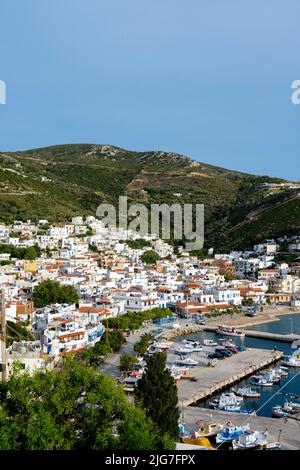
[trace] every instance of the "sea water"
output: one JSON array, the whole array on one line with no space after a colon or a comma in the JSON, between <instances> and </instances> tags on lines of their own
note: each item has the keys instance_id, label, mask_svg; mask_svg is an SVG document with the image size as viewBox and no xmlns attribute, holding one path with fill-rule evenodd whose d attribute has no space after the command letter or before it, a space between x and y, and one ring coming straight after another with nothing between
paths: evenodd
<instances>
[{"instance_id":1,"label":"sea water","mask_svg":"<svg viewBox=\"0 0 300 470\"><path fill-rule=\"evenodd\" d=\"M244 399L244 403L243 408L245 408L257 411L257 415L269 417L272 416L272 408L276 405L283 405L286 400L295 401L300 402L300 401L285 394L291 393L300 396L300 368L288 368L289 375L282 378L280 385L274 385L271 387L256 387L250 384L250 377L234 385L234 387L246 385L256 389L261 393L260 399ZM295 314L291 315L286 315L279 317L279 321L276 321L250 327L248 329L275 333L288 334L292 332L300 335L300 314ZM291 343L281 342L270 340L247 337L246 338L230 337L227 336L223 339L232 339L237 346L244 346L245 348L276 349L283 352L286 355L290 355L293 351ZM218 342L222 336L209 332L204 332L185 336L188 339L193 339L202 341L205 339L212 339ZM209 408L209 402L213 397L199 403L198 406ZM181 341L183 338L176 338L176 341ZM282 388L279 394L273 395ZM273 366L278 367L279 363ZM228 387L228 392L231 388L232 387ZM268 368L272 368L271 364Z\"/></svg>"}]
</instances>

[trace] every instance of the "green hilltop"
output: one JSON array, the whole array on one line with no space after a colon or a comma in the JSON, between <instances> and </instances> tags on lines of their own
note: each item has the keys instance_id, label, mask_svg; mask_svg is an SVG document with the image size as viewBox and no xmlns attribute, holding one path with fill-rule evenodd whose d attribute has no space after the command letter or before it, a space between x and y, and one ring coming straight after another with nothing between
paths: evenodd
<instances>
[{"instance_id":1,"label":"green hilltop","mask_svg":"<svg viewBox=\"0 0 300 470\"><path fill-rule=\"evenodd\" d=\"M139 202L149 205L153 203L205 203L205 227L207 243L225 249L229 247L238 248L248 246L255 242L278 235L296 233L300 228L300 185L276 178L246 174L202 163L176 153L155 151L143 152L133 152L109 145L81 144L72 144L47 147L20 152L0 152L0 221L8 223L17 220L46 218L51 222L62 222L75 215L95 214L97 207L102 201L117 204L119 195L127 195L130 203Z\"/></svg>"}]
</instances>

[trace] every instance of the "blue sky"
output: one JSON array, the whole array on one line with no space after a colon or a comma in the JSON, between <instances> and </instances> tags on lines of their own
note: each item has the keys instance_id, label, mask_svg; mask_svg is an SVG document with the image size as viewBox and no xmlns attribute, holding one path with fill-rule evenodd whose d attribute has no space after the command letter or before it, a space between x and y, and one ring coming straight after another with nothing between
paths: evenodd
<instances>
[{"instance_id":1,"label":"blue sky","mask_svg":"<svg viewBox=\"0 0 300 470\"><path fill-rule=\"evenodd\" d=\"M0 150L17 150L62 143L108 143L134 150L148 150L153 149L179 152L204 162L258 174L267 174L299 180L299 156L300 107L291 103L291 82L300 78L299 0L254 0L248 1L228 0L0 0L0 79L7 83L7 104L0 106Z\"/></svg>"}]
</instances>

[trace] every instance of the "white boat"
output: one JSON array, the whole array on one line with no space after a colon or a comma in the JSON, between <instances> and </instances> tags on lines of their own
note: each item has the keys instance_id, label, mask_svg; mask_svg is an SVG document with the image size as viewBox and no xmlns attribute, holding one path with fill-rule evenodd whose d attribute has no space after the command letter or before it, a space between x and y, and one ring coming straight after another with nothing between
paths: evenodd
<instances>
[{"instance_id":1,"label":"white boat","mask_svg":"<svg viewBox=\"0 0 300 470\"><path fill-rule=\"evenodd\" d=\"M176 360L176 364L181 365L193 367L193 366L197 366L199 363L199 362L192 359L188 357L184 359L180 359Z\"/></svg>"},{"instance_id":2,"label":"white boat","mask_svg":"<svg viewBox=\"0 0 300 470\"><path fill-rule=\"evenodd\" d=\"M250 382L252 385L268 387L272 387L274 383L269 381L263 377L258 375L259 376L253 376L250 378Z\"/></svg>"},{"instance_id":3,"label":"white boat","mask_svg":"<svg viewBox=\"0 0 300 470\"><path fill-rule=\"evenodd\" d=\"M187 345L192 347L196 347L201 346L201 345L200 341L191 340L185 339L183 339L182 342L183 343Z\"/></svg>"},{"instance_id":4,"label":"white boat","mask_svg":"<svg viewBox=\"0 0 300 470\"><path fill-rule=\"evenodd\" d=\"M224 325L219 325L216 331L216 334L220 334L229 336L244 337L245 337L245 333L243 330L239 330L233 327Z\"/></svg>"},{"instance_id":5,"label":"white boat","mask_svg":"<svg viewBox=\"0 0 300 470\"><path fill-rule=\"evenodd\" d=\"M283 406L282 409L287 412L294 413L298 413L300 410L300 403L298 403L286 401Z\"/></svg>"},{"instance_id":6,"label":"white boat","mask_svg":"<svg viewBox=\"0 0 300 470\"><path fill-rule=\"evenodd\" d=\"M233 441L233 449L252 449L267 445L268 443L268 434L267 430L263 432L246 430L238 436L238 438Z\"/></svg>"},{"instance_id":7,"label":"white boat","mask_svg":"<svg viewBox=\"0 0 300 470\"><path fill-rule=\"evenodd\" d=\"M287 358L283 361L282 362L283 365L289 367L300 367L300 348L298 348L292 355L285 357Z\"/></svg>"},{"instance_id":8,"label":"white boat","mask_svg":"<svg viewBox=\"0 0 300 470\"><path fill-rule=\"evenodd\" d=\"M218 343L210 339L204 339L203 341L203 345L205 346L209 346L213 347L218 346Z\"/></svg>"},{"instance_id":9,"label":"white boat","mask_svg":"<svg viewBox=\"0 0 300 470\"><path fill-rule=\"evenodd\" d=\"M189 354L203 351L201 346L191 346L187 344L185 347L180 347L175 350L175 353L178 354Z\"/></svg>"},{"instance_id":10,"label":"white boat","mask_svg":"<svg viewBox=\"0 0 300 470\"><path fill-rule=\"evenodd\" d=\"M238 413L241 409L241 404L243 401L243 397L240 397L236 395L232 392L227 392L229 393L222 393L219 398L216 399L209 403L211 407L212 408L227 411L233 411L231 412L238 411Z\"/></svg>"},{"instance_id":11,"label":"white boat","mask_svg":"<svg viewBox=\"0 0 300 470\"><path fill-rule=\"evenodd\" d=\"M279 418L284 417L289 417L290 415L291 414L283 410L281 406L277 405L272 408L272 416L275 417Z\"/></svg>"},{"instance_id":12,"label":"white boat","mask_svg":"<svg viewBox=\"0 0 300 470\"><path fill-rule=\"evenodd\" d=\"M287 368L283 368L279 367L277 368L275 368L271 369L271 372L276 376L281 377L279 378L286 376L288 376L288 370L285 369Z\"/></svg>"},{"instance_id":13,"label":"white boat","mask_svg":"<svg viewBox=\"0 0 300 470\"><path fill-rule=\"evenodd\" d=\"M265 378L267 382L271 382L274 384L280 384L281 380L281 376L272 369L273 370L267 371L263 371L265 372L261 374L261 376L264 380Z\"/></svg>"},{"instance_id":14,"label":"white boat","mask_svg":"<svg viewBox=\"0 0 300 470\"><path fill-rule=\"evenodd\" d=\"M232 389L235 394L241 397L246 398L260 398L261 394L256 390L250 387L243 386L236 389Z\"/></svg>"},{"instance_id":15,"label":"white boat","mask_svg":"<svg viewBox=\"0 0 300 470\"><path fill-rule=\"evenodd\" d=\"M152 344L152 347L156 349L163 350L168 350L172 346L172 342L168 341L159 341L161 342L156 342Z\"/></svg>"}]
</instances>

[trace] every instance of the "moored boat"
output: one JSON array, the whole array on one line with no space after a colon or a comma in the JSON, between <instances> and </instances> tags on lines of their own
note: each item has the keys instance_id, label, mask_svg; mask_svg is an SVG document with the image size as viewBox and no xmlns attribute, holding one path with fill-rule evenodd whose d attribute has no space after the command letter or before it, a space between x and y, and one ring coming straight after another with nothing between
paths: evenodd
<instances>
[{"instance_id":1,"label":"moored boat","mask_svg":"<svg viewBox=\"0 0 300 470\"><path fill-rule=\"evenodd\" d=\"M189 345L185 345L185 347L180 347L176 349L175 350L175 354L181 355L182 354L189 354L203 351L201 346L190 347Z\"/></svg>"},{"instance_id":2,"label":"moored boat","mask_svg":"<svg viewBox=\"0 0 300 470\"><path fill-rule=\"evenodd\" d=\"M282 362L283 365L289 367L300 367L300 349L298 346L298 349L291 355L286 357Z\"/></svg>"},{"instance_id":3,"label":"moored boat","mask_svg":"<svg viewBox=\"0 0 300 470\"><path fill-rule=\"evenodd\" d=\"M210 346L215 347L213 346L218 346L218 343L210 339L204 339L203 341L203 345L206 346Z\"/></svg>"},{"instance_id":4,"label":"moored boat","mask_svg":"<svg viewBox=\"0 0 300 470\"><path fill-rule=\"evenodd\" d=\"M261 394L256 390L250 387L249 387L243 386L245 387L240 387L236 389L232 389L235 394L241 397L246 398L260 398Z\"/></svg>"},{"instance_id":5,"label":"moored boat","mask_svg":"<svg viewBox=\"0 0 300 470\"><path fill-rule=\"evenodd\" d=\"M283 410L281 406L277 405L272 408L272 416L275 417L280 418L285 417L289 417L290 415L289 413Z\"/></svg>"},{"instance_id":6,"label":"moored boat","mask_svg":"<svg viewBox=\"0 0 300 470\"><path fill-rule=\"evenodd\" d=\"M258 386L268 387L272 387L273 386L273 382L268 381L268 380L261 376L255 376L255 375L250 378L250 384Z\"/></svg>"},{"instance_id":7,"label":"moored boat","mask_svg":"<svg viewBox=\"0 0 300 470\"><path fill-rule=\"evenodd\" d=\"M217 334L221 334L223 335L241 337L245 337L245 332L242 330L237 329L233 327L224 325L219 325L216 331Z\"/></svg>"},{"instance_id":8,"label":"moored boat","mask_svg":"<svg viewBox=\"0 0 300 470\"><path fill-rule=\"evenodd\" d=\"M201 345L200 341L191 340L185 339L183 339L182 342L183 343L188 346L193 347L197 347L201 346Z\"/></svg>"}]
</instances>

